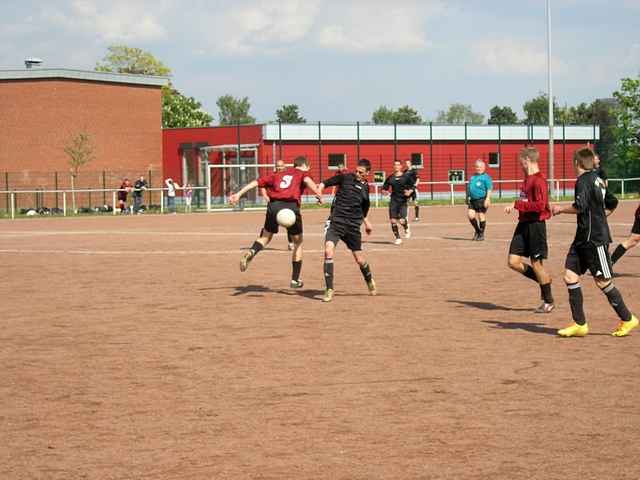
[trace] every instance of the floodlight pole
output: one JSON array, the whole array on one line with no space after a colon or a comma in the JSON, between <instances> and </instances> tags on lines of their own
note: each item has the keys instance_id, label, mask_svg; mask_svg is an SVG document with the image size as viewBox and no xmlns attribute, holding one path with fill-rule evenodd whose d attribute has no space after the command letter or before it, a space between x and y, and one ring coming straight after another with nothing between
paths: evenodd
<instances>
[{"instance_id":1,"label":"floodlight pole","mask_svg":"<svg viewBox=\"0 0 640 480\"><path fill-rule=\"evenodd\" d=\"M548 109L549 131L548 162L548 179L553 180L554 178L554 117L554 103L552 87L551 45L551 0L547 0L547 56L548 78ZM551 194L553 194L553 181L551 188Z\"/></svg>"}]
</instances>

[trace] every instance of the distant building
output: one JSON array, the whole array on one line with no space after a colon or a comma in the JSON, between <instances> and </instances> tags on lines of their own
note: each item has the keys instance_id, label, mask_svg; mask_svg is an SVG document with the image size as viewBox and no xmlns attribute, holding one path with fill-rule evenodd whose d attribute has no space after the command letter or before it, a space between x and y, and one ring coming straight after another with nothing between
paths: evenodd
<instances>
[{"instance_id":1,"label":"distant building","mask_svg":"<svg viewBox=\"0 0 640 480\"><path fill-rule=\"evenodd\" d=\"M370 179L380 182L391 173L394 159L409 160L418 168L421 181L426 183L420 189L422 198L441 198L449 193L453 182L455 191L461 194L464 190L462 183L473 174L475 159L483 159L488 165L488 173L496 180L506 181L495 185L496 194L502 190L512 192L519 188L523 175L517 159L518 151L526 145L536 146L541 154L540 167L547 174L548 126L510 125L506 126L488 125L377 125L355 124L272 124L186 129L166 129L163 133L164 174L197 185L207 185L207 169L211 180L213 202L220 201L240 185L270 170L270 167L258 167L254 165L273 164L274 159L282 158L289 164L299 155L305 155L311 161L313 178L318 181L333 175L341 164L349 170L354 170L358 158L368 158L374 168ZM556 126L554 131L555 145L555 176L559 179L573 177L572 156L574 151L599 139L600 131L598 126ZM243 168L221 168L221 165L237 165L237 149L241 150L241 162L248 165ZM564 189L572 187L572 181L561 184Z\"/></svg>"},{"instance_id":2,"label":"distant building","mask_svg":"<svg viewBox=\"0 0 640 480\"><path fill-rule=\"evenodd\" d=\"M125 175L134 176L151 171L156 172L159 184L161 175L162 143L161 118L162 112L161 87L167 84L167 78L64 69L31 68L20 70L0 70L0 190L20 188L67 188L69 183L69 159L64 150L70 139L81 132L89 133L94 147L95 159L81 170L77 186L98 188L104 183L109 187L115 187L119 177Z\"/></svg>"}]
</instances>

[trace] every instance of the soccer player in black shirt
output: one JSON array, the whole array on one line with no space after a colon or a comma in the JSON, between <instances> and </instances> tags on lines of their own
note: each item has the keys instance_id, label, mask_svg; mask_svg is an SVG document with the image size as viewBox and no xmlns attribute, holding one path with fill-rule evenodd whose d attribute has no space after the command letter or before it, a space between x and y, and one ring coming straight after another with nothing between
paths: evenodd
<instances>
[{"instance_id":1,"label":"soccer player in black shirt","mask_svg":"<svg viewBox=\"0 0 640 480\"><path fill-rule=\"evenodd\" d=\"M391 175L386 178L382 188L385 191L390 191L389 215L391 226L395 239L394 243L399 246L402 242L398 228L398 223L403 227L405 234L405 238L410 238L411 232L406 219L407 215L407 201L414 187L413 175L408 175L402 171L402 164L399 160L395 160L393 165L394 171Z\"/></svg>"},{"instance_id":2,"label":"soccer player in black shirt","mask_svg":"<svg viewBox=\"0 0 640 480\"><path fill-rule=\"evenodd\" d=\"M594 155L594 170L599 177L603 180L605 187L609 188L608 187L608 177L604 169L601 165L601 161L598 155Z\"/></svg>"},{"instance_id":3,"label":"soccer player in black shirt","mask_svg":"<svg viewBox=\"0 0 640 480\"><path fill-rule=\"evenodd\" d=\"M594 153L588 148L582 148L574 153L574 167L578 176L575 187L575 202L569 206L554 205L552 211L554 215L565 213L577 215L577 228L574 240L566 257L564 279L567 285L574 324L557 332L562 337L586 336L589 331L583 308L583 298L580 282L580 276L589 270L598 286L606 296L620 319L618 327L611 335L616 336L627 336L640 322L627 308L621 294L612 282L611 260L607 248L612 241L606 216L617 206L617 199L611 195L607 195L605 184L594 169Z\"/></svg>"},{"instance_id":4,"label":"soccer player in black shirt","mask_svg":"<svg viewBox=\"0 0 640 480\"><path fill-rule=\"evenodd\" d=\"M340 173L326 180L319 185L320 190L329 187L335 186L339 187L336 194L326 230L325 241L324 272L326 287L323 302L331 302L334 294L334 268L333 259L337 243L342 240L351 251L360 268L362 274L371 295L377 295L376 286L369 265L363 255L361 243L361 225L364 224L368 236L372 231L372 227L367 217L370 205L367 177L371 169L371 165L368 159L361 159L354 173Z\"/></svg>"},{"instance_id":5,"label":"soccer player in black shirt","mask_svg":"<svg viewBox=\"0 0 640 480\"><path fill-rule=\"evenodd\" d=\"M611 256L613 265L629 250L637 246L640 242L640 204L635 211L635 217L630 236L624 241L618 245Z\"/></svg>"},{"instance_id":6,"label":"soccer player in black shirt","mask_svg":"<svg viewBox=\"0 0 640 480\"><path fill-rule=\"evenodd\" d=\"M418 174L417 167L413 165L410 159L407 159L405 162L406 169L405 173L412 177L413 185L413 189L408 201L409 204L413 205L414 209L414 222L419 222L420 220L419 213L420 209L418 201L418 187L420 180ZM407 220L408 223L408 217Z\"/></svg>"}]
</instances>

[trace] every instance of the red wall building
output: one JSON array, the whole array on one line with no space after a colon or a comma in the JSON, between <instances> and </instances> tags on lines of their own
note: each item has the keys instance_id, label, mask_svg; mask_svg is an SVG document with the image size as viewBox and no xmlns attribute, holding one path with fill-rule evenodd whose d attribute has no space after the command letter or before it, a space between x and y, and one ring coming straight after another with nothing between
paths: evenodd
<instances>
[{"instance_id":1,"label":"red wall building","mask_svg":"<svg viewBox=\"0 0 640 480\"><path fill-rule=\"evenodd\" d=\"M34 68L23 70L0 70L0 189L69 188L69 158L64 149L73 137L82 132L89 135L93 147L94 159L80 170L77 186L97 188L102 186L104 178L108 188L118 187L124 175L132 177L154 171L160 181L162 162L162 120L161 87L168 83L166 78L63 69Z\"/></svg>"},{"instance_id":2,"label":"red wall building","mask_svg":"<svg viewBox=\"0 0 640 480\"><path fill-rule=\"evenodd\" d=\"M422 184L420 191L422 198L438 198L450 192L450 183L467 180L473 173L473 164L476 159L483 159L489 165L488 172L495 180L504 181L495 185L497 194L516 191L523 176L517 161L518 151L525 146L534 146L540 151L542 171L548 176L548 127L520 125L505 126L489 125L476 126L407 125L266 124L260 125L190 129L168 129L163 131L164 178L170 176L180 182L188 181L195 185L206 185L209 167L214 203L253 178L270 170L275 159L282 158L288 163L301 154L310 159L313 178L319 181L334 174L339 163L344 163L347 169L353 169L358 158L370 159L378 182L391 172L394 159L410 159L418 168ZM599 139L599 126L559 126L554 129L555 179L573 178L572 157L574 151ZM244 168L219 168L222 164L229 165L246 164ZM562 182L561 188L571 189L573 182ZM454 187L456 191L463 192L465 187L461 184ZM241 152L241 162L236 161L238 148Z\"/></svg>"}]
</instances>

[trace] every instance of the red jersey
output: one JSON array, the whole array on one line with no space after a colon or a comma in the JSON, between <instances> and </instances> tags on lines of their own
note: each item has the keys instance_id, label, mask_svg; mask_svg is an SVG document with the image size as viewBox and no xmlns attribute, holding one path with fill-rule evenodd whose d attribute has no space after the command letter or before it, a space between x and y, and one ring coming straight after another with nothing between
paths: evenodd
<instances>
[{"instance_id":1,"label":"red jersey","mask_svg":"<svg viewBox=\"0 0 640 480\"><path fill-rule=\"evenodd\" d=\"M527 176L520 194L520 199L516 201L514 206L519 212L519 221L531 222L540 221L544 221L551 218L551 212L548 200L548 188L546 178L540 171L538 173Z\"/></svg>"},{"instance_id":2,"label":"red jersey","mask_svg":"<svg viewBox=\"0 0 640 480\"><path fill-rule=\"evenodd\" d=\"M305 188L304 180L311 177L307 173L296 168L289 168L283 171L271 173L258 179L258 186L261 188L266 188L267 194L270 200L293 201L300 205L301 196Z\"/></svg>"}]
</instances>

